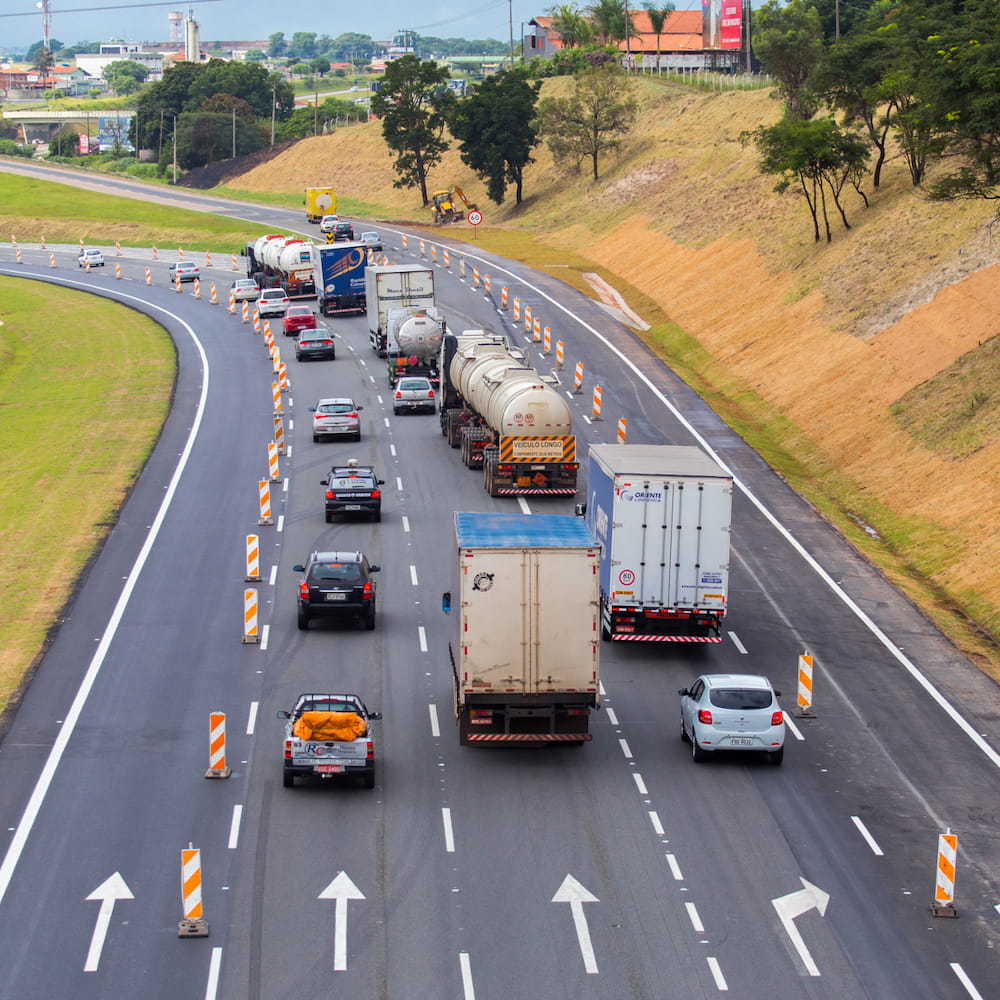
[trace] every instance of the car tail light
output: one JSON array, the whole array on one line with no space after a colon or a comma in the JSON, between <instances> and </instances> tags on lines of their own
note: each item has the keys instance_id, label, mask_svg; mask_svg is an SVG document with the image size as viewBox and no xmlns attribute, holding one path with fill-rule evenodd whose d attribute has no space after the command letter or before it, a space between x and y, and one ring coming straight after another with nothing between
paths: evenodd
<instances>
[{"instance_id":1,"label":"car tail light","mask_svg":"<svg viewBox=\"0 0 1000 1000\"><path fill-rule=\"evenodd\" d=\"M303 599L308 600L309 596L309 586L307 581L303 580L299 586L299 596Z\"/></svg>"},{"instance_id":2,"label":"car tail light","mask_svg":"<svg viewBox=\"0 0 1000 1000\"><path fill-rule=\"evenodd\" d=\"M364 584L363 588L362 599L365 600L371 599L373 595L372 592L372 585L370 581L369 581Z\"/></svg>"},{"instance_id":3,"label":"car tail light","mask_svg":"<svg viewBox=\"0 0 1000 1000\"><path fill-rule=\"evenodd\" d=\"M395 394L395 398L397 399L401 399L402 398L402 394L401 390L397 390Z\"/></svg>"},{"instance_id":4,"label":"car tail light","mask_svg":"<svg viewBox=\"0 0 1000 1000\"><path fill-rule=\"evenodd\" d=\"M700 709L698 712L698 721L703 724L710 725L712 724L712 714L710 710L704 709Z\"/></svg>"},{"instance_id":5,"label":"car tail light","mask_svg":"<svg viewBox=\"0 0 1000 1000\"><path fill-rule=\"evenodd\" d=\"M358 418L358 414L355 410L354 412L348 413L347 415L349 418L356 419Z\"/></svg>"},{"instance_id":6,"label":"car tail light","mask_svg":"<svg viewBox=\"0 0 1000 1000\"><path fill-rule=\"evenodd\" d=\"M782 724L783 718L783 714L780 710L773 713L771 717L771 726L778 726Z\"/></svg>"},{"instance_id":7,"label":"car tail light","mask_svg":"<svg viewBox=\"0 0 1000 1000\"><path fill-rule=\"evenodd\" d=\"M292 756L292 745L291 741L285 740L284 757L289 760Z\"/></svg>"},{"instance_id":8,"label":"car tail light","mask_svg":"<svg viewBox=\"0 0 1000 1000\"><path fill-rule=\"evenodd\" d=\"M373 742L371 739L368 739L366 745L366 759L371 761L374 757L374 753Z\"/></svg>"},{"instance_id":9,"label":"car tail light","mask_svg":"<svg viewBox=\"0 0 1000 1000\"><path fill-rule=\"evenodd\" d=\"M429 394L428 398L434 398L435 394L433 388L429 389Z\"/></svg>"}]
</instances>

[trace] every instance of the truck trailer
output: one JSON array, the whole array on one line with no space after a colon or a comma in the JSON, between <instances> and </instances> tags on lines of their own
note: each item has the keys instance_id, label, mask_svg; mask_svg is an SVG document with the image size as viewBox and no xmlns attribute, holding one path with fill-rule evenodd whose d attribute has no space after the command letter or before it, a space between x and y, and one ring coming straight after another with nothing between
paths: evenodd
<instances>
[{"instance_id":1,"label":"truck trailer","mask_svg":"<svg viewBox=\"0 0 1000 1000\"><path fill-rule=\"evenodd\" d=\"M283 288L290 298L315 298L314 271L314 246L307 241L279 234L269 234L246 245L247 276L255 279L262 288Z\"/></svg>"},{"instance_id":2,"label":"truck trailer","mask_svg":"<svg viewBox=\"0 0 1000 1000\"><path fill-rule=\"evenodd\" d=\"M589 715L599 707L599 649L598 572L601 549L582 519L573 516L459 512L455 514L456 550L452 591L444 595L444 609L451 615L450 651L455 697L455 711L461 744L583 742L590 740Z\"/></svg>"},{"instance_id":3,"label":"truck trailer","mask_svg":"<svg viewBox=\"0 0 1000 1000\"><path fill-rule=\"evenodd\" d=\"M365 271L365 287L371 347L381 359L387 357L387 327L389 311L406 307L429 308L435 306L433 269L423 265L411 264L407 265L379 265L367 267Z\"/></svg>"},{"instance_id":4,"label":"truck trailer","mask_svg":"<svg viewBox=\"0 0 1000 1000\"><path fill-rule=\"evenodd\" d=\"M721 626L727 611L733 477L699 448L691 446L601 444L590 446L586 505L579 508L600 545L600 603L601 633L604 640L715 643L721 642Z\"/></svg>"},{"instance_id":5,"label":"truck trailer","mask_svg":"<svg viewBox=\"0 0 1000 1000\"><path fill-rule=\"evenodd\" d=\"M470 468L483 468L484 486L491 496L514 495L576 495L578 471L570 405L557 390L558 376L541 374L528 365L524 352L510 347L504 338L480 329L459 334L444 333L441 346L439 409L442 431L451 446L460 448L463 463Z\"/></svg>"},{"instance_id":6,"label":"truck trailer","mask_svg":"<svg viewBox=\"0 0 1000 1000\"><path fill-rule=\"evenodd\" d=\"M312 223L319 223L324 215L336 213L336 197L334 187L329 186L315 187L306 188L304 194L304 200L307 222Z\"/></svg>"},{"instance_id":7,"label":"truck trailer","mask_svg":"<svg viewBox=\"0 0 1000 1000\"><path fill-rule=\"evenodd\" d=\"M340 313L360 313L366 310L366 272L367 250L363 244L355 242L327 244L313 247L313 278L320 314L327 316Z\"/></svg>"},{"instance_id":8,"label":"truck trailer","mask_svg":"<svg viewBox=\"0 0 1000 1000\"><path fill-rule=\"evenodd\" d=\"M428 377L436 388L439 383L438 365L442 336L447 327L443 312L435 307L411 307L389 309L386 324L386 355L389 387L393 388L402 376L416 375Z\"/></svg>"}]
</instances>

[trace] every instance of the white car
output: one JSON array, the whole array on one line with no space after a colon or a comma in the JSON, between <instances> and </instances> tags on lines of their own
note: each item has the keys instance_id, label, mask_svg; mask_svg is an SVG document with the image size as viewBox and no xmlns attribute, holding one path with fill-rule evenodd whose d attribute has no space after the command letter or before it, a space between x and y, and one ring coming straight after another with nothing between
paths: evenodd
<instances>
[{"instance_id":1,"label":"white car","mask_svg":"<svg viewBox=\"0 0 1000 1000\"><path fill-rule=\"evenodd\" d=\"M283 317L291 304L287 293L282 288L261 290L257 303L257 309L260 316L265 317L275 316Z\"/></svg>"},{"instance_id":2,"label":"white car","mask_svg":"<svg viewBox=\"0 0 1000 1000\"><path fill-rule=\"evenodd\" d=\"M319 442L322 438L334 436L348 436L358 442L361 438L361 429L359 412L364 407L357 405L351 397L320 398L314 407L310 407L310 411L313 415L313 442Z\"/></svg>"},{"instance_id":3,"label":"white car","mask_svg":"<svg viewBox=\"0 0 1000 1000\"><path fill-rule=\"evenodd\" d=\"M765 676L738 674L709 674L698 677L690 686L678 692L681 697L681 739L691 743L693 761L703 762L710 753L729 750L764 752L770 764L781 765L786 726L777 699L779 695Z\"/></svg>"},{"instance_id":4,"label":"white car","mask_svg":"<svg viewBox=\"0 0 1000 1000\"><path fill-rule=\"evenodd\" d=\"M105 261L103 253L100 249L94 248L86 248L82 249L78 257L78 266L85 267L105 266Z\"/></svg>"},{"instance_id":5,"label":"white car","mask_svg":"<svg viewBox=\"0 0 1000 1000\"><path fill-rule=\"evenodd\" d=\"M322 217L320 224L320 233L328 233L332 232L335 226L340 220L339 214L327 214Z\"/></svg>"},{"instance_id":6,"label":"white car","mask_svg":"<svg viewBox=\"0 0 1000 1000\"><path fill-rule=\"evenodd\" d=\"M252 277L233 280L230 287L234 297L234 301L257 301L259 294L259 288L256 281Z\"/></svg>"},{"instance_id":7,"label":"white car","mask_svg":"<svg viewBox=\"0 0 1000 1000\"><path fill-rule=\"evenodd\" d=\"M381 252L383 249L383 243L379 234L373 231L363 231L358 238L360 243L364 243L366 247L376 252Z\"/></svg>"}]
</instances>

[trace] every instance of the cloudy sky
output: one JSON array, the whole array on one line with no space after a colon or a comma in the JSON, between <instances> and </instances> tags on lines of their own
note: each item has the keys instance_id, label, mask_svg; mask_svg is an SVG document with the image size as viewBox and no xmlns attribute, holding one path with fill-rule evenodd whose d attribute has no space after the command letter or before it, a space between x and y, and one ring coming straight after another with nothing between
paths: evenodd
<instances>
[{"instance_id":1,"label":"cloudy sky","mask_svg":"<svg viewBox=\"0 0 1000 1000\"><path fill-rule=\"evenodd\" d=\"M168 12L193 10L195 19L200 24L202 41L266 39L271 33L282 30L289 39L295 31L310 31L335 37L346 32L358 32L380 41L391 37L399 29L409 29L428 36L508 39L511 16L515 41L520 37L521 23L545 12L556 0L420 0L383 0L369 4L335 0L301 0L283 5L270 0L211 0L190 5L190 1L151 6L140 0L50 0L51 36L66 45L119 38L131 41L165 41L168 37ZM42 38L42 15L36 0L4 0L0 12L24 16L0 16L0 48L6 51L13 47L24 47Z\"/></svg>"}]
</instances>

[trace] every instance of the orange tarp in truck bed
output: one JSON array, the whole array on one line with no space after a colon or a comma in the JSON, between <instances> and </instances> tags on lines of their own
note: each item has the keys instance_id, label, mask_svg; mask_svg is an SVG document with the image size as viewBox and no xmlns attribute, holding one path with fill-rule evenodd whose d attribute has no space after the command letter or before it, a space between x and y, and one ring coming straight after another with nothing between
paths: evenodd
<instances>
[{"instance_id":1,"label":"orange tarp in truck bed","mask_svg":"<svg viewBox=\"0 0 1000 1000\"><path fill-rule=\"evenodd\" d=\"M365 735L367 730L366 721L354 713L318 712L305 712L294 723L292 731L296 738L307 741L317 741L328 740L349 742Z\"/></svg>"}]
</instances>

